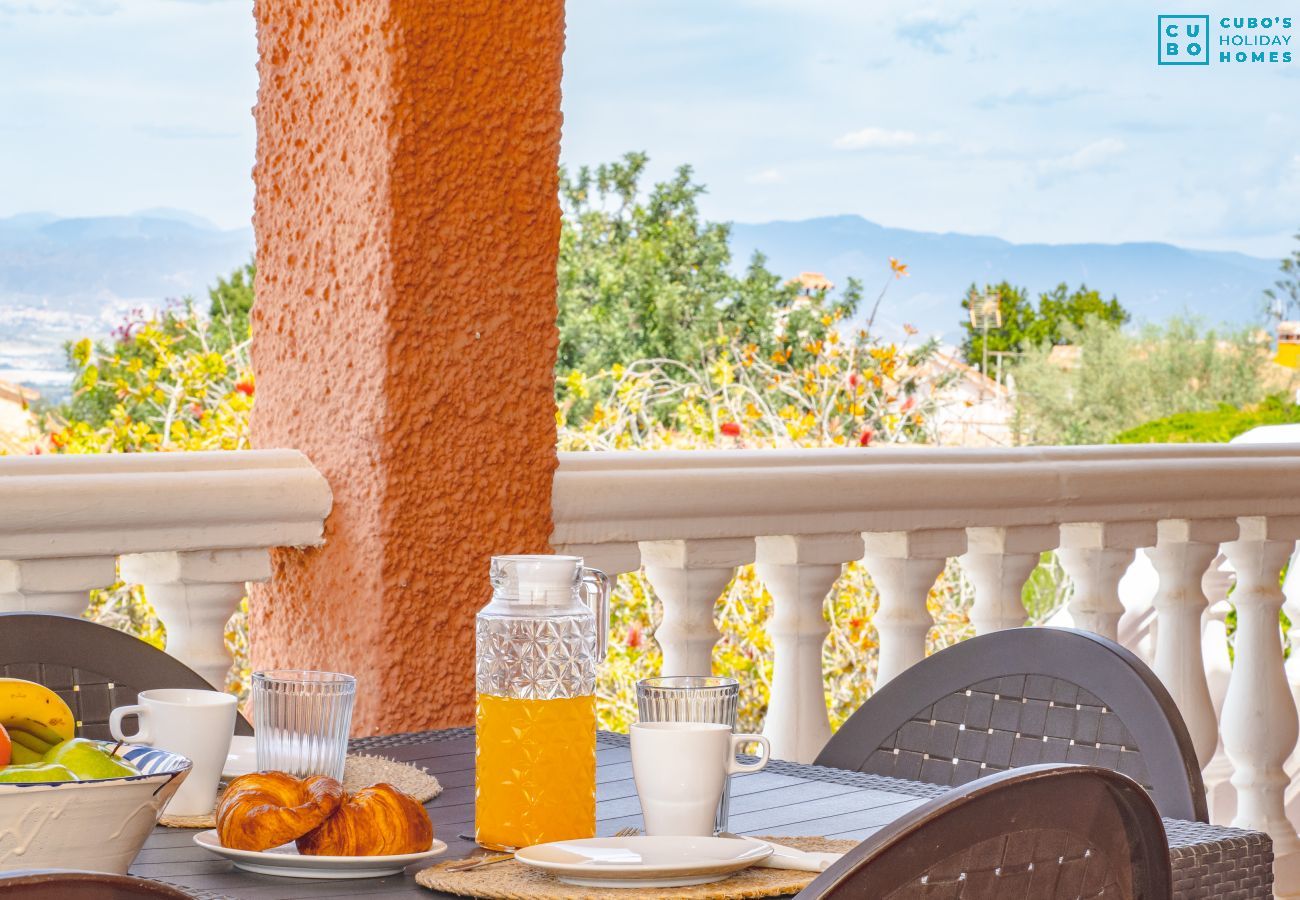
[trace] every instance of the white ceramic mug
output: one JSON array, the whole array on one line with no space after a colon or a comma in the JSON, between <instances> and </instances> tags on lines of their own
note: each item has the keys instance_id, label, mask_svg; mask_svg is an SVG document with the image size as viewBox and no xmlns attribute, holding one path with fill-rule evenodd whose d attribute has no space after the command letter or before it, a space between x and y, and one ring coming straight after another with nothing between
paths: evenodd
<instances>
[{"instance_id":1,"label":"white ceramic mug","mask_svg":"<svg viewBox=\"0 0 1300 900\"><path fill-rule=\"evenodd\" d=\"M233 695L211 690L185 689L152 689L139 693L139 705L114 708L109 717L109 729L116 740L157 747L188 757L193 765L188 777L167 805L166 813L176 816L197 816L209 814L215 807L216 792L235 728L237 700ZM138 716L138 732L126 735L122 727L123 718Z\"/></svg>"},{"instance_id":2,"label":"white ceramic mug","mask_svg":"<svg viewBox=\"0 0 1300 900\"><path fill-rule=\"evenodd\" d=\"M671 836L712 836L715 831L717 809L728 775L758 771L765 767L770 755L770 744L764 736L751 734L733 734L730 726L711 723L656 722L632 724L631 741L633 772L647 834ZM755 741L763 747L760 761L751 765L737 762L736 754L741 746Z\"/></svg>"}]
</instances>

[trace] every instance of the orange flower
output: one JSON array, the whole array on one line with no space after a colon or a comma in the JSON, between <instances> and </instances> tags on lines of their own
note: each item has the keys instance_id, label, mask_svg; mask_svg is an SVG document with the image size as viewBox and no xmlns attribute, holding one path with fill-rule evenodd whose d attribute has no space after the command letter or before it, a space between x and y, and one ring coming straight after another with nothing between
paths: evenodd
<instances>
[{"instance_id":1,"label":"orange flower","mask_svg":"<svg viewBox=\"0 0 1300 900\"><path fill-rule=\"evenodd\" d=\"M889 261L890 268L896 279L909 275L908 269L908 265L899 261L898 259L891 257Z\"/></svg>"},{"instance_id":2,"label":"orange flower","mask_svg":"<svg viewBox=\"0 0 1300 900\"><path fill-rule=\"evenodd\" d=\"M722 434L729 437L736 438L740 436L741 432L741 426L735 422L725 422L720 425L719 429Z\"/></svg>"},{"instance_id":3,"label":"orange flower","mask_svg":"<svg viewBox=\"0 0 1300 900\"><path fill-rule=\"evenodd\" d=\"M236 382L235 387L234 385L235 390L246 395L251 396L254 394L254 385L251 378L243 378Z\"/></svg>"}]
</instances>

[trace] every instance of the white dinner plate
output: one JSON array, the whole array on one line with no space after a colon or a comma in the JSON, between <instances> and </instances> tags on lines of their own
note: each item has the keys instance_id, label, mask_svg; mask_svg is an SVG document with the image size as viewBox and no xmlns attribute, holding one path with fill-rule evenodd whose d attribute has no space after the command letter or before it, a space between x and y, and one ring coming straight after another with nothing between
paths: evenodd
<instances>
[{"instance_id":1,"label":"white dinner plate","mask_svg":"<svg viewBox=\"0 0 1300 900\"><path fill-rule=\"evenodd\" d=\"M562 882L589 887L638 888L687 886L717 881L766 859L773 851L769 845L751 841L710 837L633 836L571 840L537 845L519 850L515 857L519 862L552 873Z\"/></svg>"},{"instance_id":2,"label":"white dinner plate","mask_svg":"<svg viewBox=\"0 0 1300 900\"><path fill-rule=\"evenodd\" d=\"M255 873L280 876L307 878L333 878L337 879L381 877L400 873L409 865L429 859L446 851L448 845L434 838L430 850L420 853L383 856L322 856L300 855L292 843L261 852L232 849L221 846L215 830L207 830L194 835L195 843L207 850L230 859L236 867Z\"/></svg>"},{"instance_id":3,"label":"white dinner plate","mask_svg":"<svg viewBox=\"0 0 1300 900\"><path fill-rule=\"evenodd\" d=\"M255 740L253 736L235 735L232 739L229 751L221 773L223 778L228 779L258 771L256 763Z\"/></svg>"}]
</instances>

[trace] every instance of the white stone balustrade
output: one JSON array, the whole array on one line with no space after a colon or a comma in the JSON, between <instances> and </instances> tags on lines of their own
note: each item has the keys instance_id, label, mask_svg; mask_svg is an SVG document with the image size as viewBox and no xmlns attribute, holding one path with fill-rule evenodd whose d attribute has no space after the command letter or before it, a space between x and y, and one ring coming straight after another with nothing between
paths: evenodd
<instances>
[{"instance_id":1,"label":"white stone balustrade","mask_svg":"<svg viewBox=\"0 0 1300 900\"><path fill-rule=\"evenodd\" d=\"M1202 768L1209 764L1218 743L1218 729L1202 651L1202 619L1209 603L1201 584L1212 561L1218 556L1220 543L1235 539L1239 531L1234 520L1200 520L1170 519L1159 522L1157 545L1146 551L1158 573L1159 585L1153 604L1157 618L1154 670L1169 690L1186 723Z\"/></svg>"},{"instance_id":2,"label":"white stone balustrade","mask_svg":"<svg viewBox=\"0 0 1300 900\"><path fill-rule=\"evenodd\" d=\"M1297 743L1297 712L1282 659L1278 575L1300 532L1292 515L1300 506L1300 445L1248 445L1164 445L976 450L885 448L870 450L562 453L555 483L553 546L632 571L640 560L665 607L665 626L655 635L665 653L665 671L704 671L718 634L711 610L735 567L756 557L758 575L773 596L774 679L765 730L779 756L810 761L827 736L822 672L816 664L827 629L821 607L842 566L859 552L878 589L879 684L922 657L930 621L925 595L949 557L958 556L976 590L971 618L979 634L1023 624L1021 592L1042 551L1055 548L1074 585L1069 610L1076 625L1115 638L1122 612L1117 585L1138 549L1150 554L1160 584L1139 637L1154 644L1154 667L1188 722L1199 761L1232 769L1232 785L1211 784L1215 813L1273 834L1281 864L1300 863L1300 843L1287 816L1285 762ZM1218 723L1213 693L1224 678L1223 603L1209 616L1203 584L1221 547L1237 570L1235 660ZM1300 638L1300 600L1287 607L1295 636ZM1300 679L1300 653L1292 653L1293 682ZM1212 756L1220 737L1227 754Z\"/></svg>"},{"instance_id":3,"label":"white stone balustrade","mask_svg":"<svg viewBox=\"0 0 1300 900\"><path fill-rule=\"evenodd\" d=\"M1053 526L1021 526L1017 527L972 527L967 529L967 551L961 558L962 566L975 587L975 599L969 616L977 635L1025 625L1026 616L1022 598L1024 585L1038 564L1042 553L1055 548L1059 542L1059 530Z\"/></svg>"},{"instance_id":4,"label":"white stone balustrade","mask_svg":"<svg viewBox=\"0 0 1300 900\"><path fill-rule=\"evenodd\" d=\"M928 595L950 556L960 555L966 549L966 535L961 529L924 529L907 532L865 533L863 537L865 548L864 563L875 584L879 598L878 607L873 619L878 635L879 653L875 685L882 686L925 657L927 635L934 622L927 607Z\"/></svg>"},{"instance_id":5,"label":"white stone balustrade","mask_svg":"<svg viewBox=\"0 0 1300 900\"><path fill-rule=\"evenodd\" d=\"M774 606L769 628L774 649L774 669L770 693L770 708L764 728L775 756L806 762L813 761L831 735L822 676L822 645L830 629L823 615L823 603L842 572L844 563L862 558L865 546L861 535L758 536L756 570L772 596Z\"/></svg>"},{"instance_id":6,"label":"white stone balustrade","mask_svg":"<svg viewBox=\"0 0 1300 900\"><path fill-rule=\"evenodd\" d=\"M1281 859L1300 851L1300 839L1285 813L1285 793L1289 780L1283 768L1300 735L1296 708L1285 673L1279 615L1284 601L1279 581L1283 564L1290 558L1300 534L1300 517L1240 517L1240 537L1222 547L1238 578L1231 599L1237 611L1235 658L1224 703L1222 729L1224 748L1233 766L1232 784L1236 790L1237 807L1233 825L1264 830L1272 836L1275 855Z\"/></svg>"},{"instance_id":7,"label":"white stone balustrade","mask_svg":"<svg viewBox=\"0 0 1300 900\"><path fill-rule=\"evenodd\" d=\"M714 607L723 590L734 575L736 567L754 561L754 541L750 539L721 539L715 540L652 541L641 544L641 554L647 577L663 605L663 620L656 632L663 654L662 674L667 675L708 675L711 670L711 653L720 635L714 620Z\"/></svg>"},{"instance_id":8,"label":"white stone balustrade","mask_svg":"<svg viewBox=\"0 0 1300 900\"><path fill-rule=\"evenodd\" d=\"M112 585L119 577L127 583L142 583L167 631L167 650L215 684L223 685L231 663L224 644L225 624L246 591L246 582L270 578L268 551L274 547L306 547L322 544L323 523L332 503L327 482L301 453L292 450L22 457L0 458L0 612L25 610L77 615L85 611L89 590Z\"/></svg>"}]
</instances>

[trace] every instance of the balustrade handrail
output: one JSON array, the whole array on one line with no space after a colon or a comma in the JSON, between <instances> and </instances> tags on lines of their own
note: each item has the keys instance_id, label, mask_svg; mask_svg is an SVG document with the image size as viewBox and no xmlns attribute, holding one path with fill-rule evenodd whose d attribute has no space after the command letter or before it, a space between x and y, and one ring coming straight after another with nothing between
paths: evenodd
<instances>
[{"instance_id":1,"label":"balustrade handrail","mask_svg":"<svg viewBox=\"0 0 1300 900\"><path fill-rule=\"evenodd\" d=\"M753 451L561 452L553 493L554 546L645 541L753 537L758 535L912 531L921 529L1065 524L1075 522L1150 522L1166 519L1232 519L1242 516L1275 516L1300 512L1300 445L1140 445L982 450L885 449L868 451L825 449Z\"/></svg>"},{"instance_id":2,"label":"balustrade handrail","mask_svg":"<svg viewBox=\"0 0 1300 900\"><path fill-rule=\"evenodd\" d=\"M317 545L322 542L323 524L333 499L327 482L300 451L277 449L248 451L81 455L0 458L0 559L42 559L173 551L241 549Z\"/></svg>"}]
</instances>

